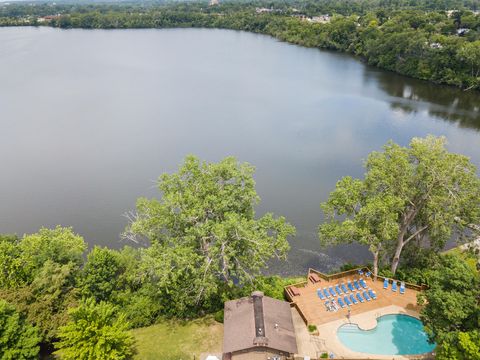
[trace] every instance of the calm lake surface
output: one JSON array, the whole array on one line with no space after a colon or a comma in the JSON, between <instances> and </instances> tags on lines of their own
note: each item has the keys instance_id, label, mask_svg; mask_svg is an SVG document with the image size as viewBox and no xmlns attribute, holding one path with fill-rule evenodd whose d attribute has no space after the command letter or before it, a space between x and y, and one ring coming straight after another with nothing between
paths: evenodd
<instances>
[{"instance_id":1,"label":"calm lake surface","mask_svg":"<svg viewBox=\"0 0 480 360\"><path fill-rule=\"evenodd\" d=\"M346 175L363 176L362 161L373 150L377 150L390 139L406 146L413 136L446 135L450 150L469 155L476 165L480 166L480 93L468 93L399 76L369 67L350 56L290 45L265 36L233 31L195 29L94 31L39 28L1 28L0 33L0 232L22 234L36 231L41 226L70 225L91 244L121 247L119 235L127 222L122 214L134 208L136 197L158 196L154 181L161 173L174 171L188 153L210 161L233 155L256 166L257 189L262 200L257 213L269 211L286 216L297 228L288 264L275 265L271 271L297 273L310 266L325 270L346 261L370 259L368 251L357 246L344 246L328 250L320 250L316 228L322 220L319 204L326 199L338 179Z\"/></svg>"}]
</instances>

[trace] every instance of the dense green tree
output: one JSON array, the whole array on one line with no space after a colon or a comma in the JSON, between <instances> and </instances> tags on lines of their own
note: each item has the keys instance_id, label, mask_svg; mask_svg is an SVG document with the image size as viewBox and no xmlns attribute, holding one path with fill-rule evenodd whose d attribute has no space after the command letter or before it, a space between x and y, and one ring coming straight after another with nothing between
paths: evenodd
<instances>
[{"instance_id":1,"label":"dense green tree","mask_svg":"<svg viewBox=\"0 0 480 360\"><path fill-rule=\"evenodd\" d=\"M0 235L0 289L5 288L15 288L25 283L26 279L25 268L23 260L21 256L21 251L18 245L19 241L18 237L13 235Z\"/></svg>"},{"instance_id":2,"label":"dense green tree","mask_svg":"<svg viewBox=\"0 0 480 360\"><path fill-rule=\"evenodd\" d=\"M480 360L480 330L473 330L468 332L456 331L446 334L441 343L436 353L436 359L441 360Z\"/></svg>"},{"instance_id":3,"label":"dense green tree","mask_svg":"<svg viewBox=\"0 0 480 360\"><path fill-rule=\"evenodd\" d=\"M5 251L0 256L0 262L5 261L5 266L0 276L0 280L5 284L0 287L0 297L15 305L17 309L26 315L27 320L38 328L44 342L51 342L56 338L58 327L65 324L67 320L67 309L76 304L78 296L76 278L83 262L83 254L87 246L82 237L74 233L71 228L65 228L58 226L53 229L41 228L38 233L26 235L21 239L12 238L0 240L0 249Z\"/></svg>"},{"instance_id":4,"label":"dense green tree","mask_svg":"<svg viewBox=\"0 0 480 360\"><path fill-rule=\"evenodd\" d=\"M109 301L114 291L120 290L119 277L124 270L121 263L120 254L116 251L111 249L95 246L92 251L88 254L86 262L82 270L79 287L80 286L82 293L85 297L93 297L98 301Z\"/></svg>"},{"instance_id":5,"label":"dense green tree","mask_svg":"<svg viewBox=\"0 0 480 360\"><path fill-rule=\"evenodd\" d=\"M127 229L125 236L136 241L148 239L154 246L147 255L158 261L147 261L152 267L157 279L170 288L174 284L184 285L177 289L170 289L166 292L172 296L182 297L187 305L193 300L198 305L220 291L222 287L233 286L235 280L239 284L254 281L254 277L267 265L267 261L273 258L285 258L289 247L287 236L294 234L294 228L281 217L276 218L271 214L266 214L259 218L255 218L255 206L259 201L253 178L253 167L246 163L240 164L233 158L227 158L217 163L205 163L190 155L177 173L161 175L159 182L159 188L162 193L161 200L140 198L137 203L137 211Z\"/></svg>"},{"instance_id":6,"label":"dense green tree","mask_svg":"<svg viewBox=\"0 0 480 360\"><path fill-rule=\"evenodd\" d=\"M391 271L395 275L404 247L411 241L440 250L455 232L462 233L467 225L479 220L480 181L475 168L465 156L448 152L445 147L446 139L429 136L423 139L413 138L409 147L402 147L391 142L384 147L384 151L371 153L365 164L367 171L364 180L354 180L348 177L340 180L326 203L322 204L326 217L326 222L320 226L319 235L323 244L331 244L355 241L369 245L376 263L378 257L375 253L382 249L386 250L391 260Z\"/></svg>"},{"instance_id":7,"label":"dense green tree","mask_svg":"<svg viewBox=\"0 0 480 360\"><path fill-rule=\"evenodd\" d=\"M426 330L430 338L438 344L438 351L437 358L442 359L479 359L480 319L480 275L476 269L468 265L464 258L453 254L448 254L439 258L437 264L426 270L429 289L419 295L419 301L425 304L421 312L421 318L425 325Z\"/></svg>"},{"instance_id":8,"label":"dense green tree","mask_svg":"<svg viewBox=\"0 0 480 360\"><path fill-rule=\"evenodd\" d=\"M4 290L0 291L0 298L3 298L15 305L20 311L26 315L27 320L38 328L44 342L52 342L57 336L58 327L66 324L68 317L67 311L69 307L76 305L78 292L75 288L75 278L78 270L77 266L72 263L62 265L49 260L47 260L34 279L31 284L18 288Z\"/></svg>"},{"instance_id":9,"label":"dense green tree","mask_svg":"<svg viewBox=\"0 0 480 360\"><path fill-rule=\"evenodd\" d=\"M128 325L124 318L124 314L118 314L115 307L109 303L101 302L97 305L93 299L89 299L76 308L74 308L69 311L71 319L68 324L60 328L59 335L60 341L54 345L60 350L61 358L67 360L115 360L128 359L133 355L134 349L134 344L132 335L127 331Z\"/></svg>"},{"instance_id":10,"label":"dense green tree","mask_svg":"<svg viewBox=\"0 0 480 360\"><path fill-rule=\"evenodd\" d=\"M36 359L40 349L39 345L40 337L36 328L26 322L23 316L18 313L13 306L9 304L0 298L0 360L23 360Z\"/></svg>"},{"instance_id":11,"label":"dense green tree","mask_svg":"<svg viewBox=\"0 0 480 360\"><path fill-rule=\"evenodd\" d=\"M58 226L54 229L42 228L36 233L24 236L21 240L19 245L22 256L23 262L30 273L30 276L34 276L36 271L42 268L45 262L49 260L59 264L65 264L72 263L77 265L81 265L83 261L83 254L86 250L87 246L83 238L79 235L74 233L72 228Z\"/></svg>"}]
</instances>

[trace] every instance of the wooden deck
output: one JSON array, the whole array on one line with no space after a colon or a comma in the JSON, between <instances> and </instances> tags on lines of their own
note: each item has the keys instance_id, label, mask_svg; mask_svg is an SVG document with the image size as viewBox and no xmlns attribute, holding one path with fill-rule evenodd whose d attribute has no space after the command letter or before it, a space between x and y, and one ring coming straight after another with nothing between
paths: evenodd
<instances>
[{"instance_id":1,"label":"wooden deck","mask_svg":"<svg viewBox=\"0 0 480 360\"><path fill-rule=\"evenodd\" d=\"M299 295L290 297L292 301L308 324L320 325L347 317L348 309L350 309L352 316L358 314L392 305L397 305L407 310L419 312L420 308L417 304L416 298L419 291L409 288L406 289L404 294L399 294L399 286L396 292L391 291L391 283L388 289L383 289L383 279L379 279L375 282L370 278L363 277L368 287L375 291L377 295L377 299L341 308L337 312L327 311L325 304L325 300L321 300L317 294L317 289L332 286L344 282L346 285L348 280L352 281L359 279L358 275L347 274L346 276L333 279L329 279L321 278L320 281L315 283L307 275L308 282L301 287L297 287ZM338 298L334 297L335 301Z\"/></svg>"}]
</instances>

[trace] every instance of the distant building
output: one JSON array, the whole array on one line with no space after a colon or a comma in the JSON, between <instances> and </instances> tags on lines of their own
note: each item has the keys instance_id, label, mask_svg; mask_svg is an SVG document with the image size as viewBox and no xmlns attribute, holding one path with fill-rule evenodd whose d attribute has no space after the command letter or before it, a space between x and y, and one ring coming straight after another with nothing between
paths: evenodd
<instances>
[{"instance_id":1,"label":"distant building","mask_svg":"<svg viewBox=\"0 0 480 360\"><path fill-rule=\"evenodd\" d=\"M324 15L316 16L315 16L311 18L311 22L318 23L329 23L331 21L331 17L327 14Z\"/></svg>"},{"instance_id":2,"label":"distant building","mask_svg":"<svg viewBox=\"0 0 480 360\"><path fill-rule=\"evenodd\" d=\"M324 15L317 16L311 17L301 14L300 15L296 14L291 16L298 18L303 21L306 21L312 23L328 23L331 21L331 17L328 14Z\"/></svg>"},{"instance_id":3,"label":"distant building","mask_svg":"<svg viewBox=\"0 0 480 360\"><path fill-rule=\"evenodd\" d=\"M268 8L256 8L256 12L257 14L266 13L270 13L274 11L271 7L270 9Z\"/></svg>"},{"instance_id":4,"label":"distant building","mask_svg":"<svg viewBox=\"0 0 480 360\"><path fill-rule=\"evenodd\" d=\"M209 2L209 6L219 5L217 4L219 4L219 0L210 0Z\"/></svg>"},{"instance_id":5,"label":"distant building","mask_svg":"<svg viewBox=\"0 0 480 360\"><path fill-rule=\"evenodd\" d=\"M470 32L470 29L468 28L461 28L457 29L457 35L459 36L463 36Z\"/></svg>"},{"instance_id":6,"label":"distant building","mask_svg":"<svg viewBox=\"0 0 480 360\"><path fill-rule=\"evenodd\" d=\"M291 311L289 303L264 296L262 292L254 292L251 296L226 302L224 309L224 331L223 360L283 360L292 359L297 350L297 345Z\"/></svg>"},{"instance_id":7,"label":"distant building","mask_svg":"<svg viewBox=\"0 0 480 360\"><path fill-rule=\"evenodd\" d=\"M42 17L37 18L37 22L41 23L46 22L50 22L52 20L56 19L60 17L60 14L56 15L50 15Z\"/></svg>"},{"instance_id":8,"label":"distant building","mask_svg":"<svg viewBox=\"0 0 480 360\"><path fill-rule=\"evenodd\" d=\"M438 42L434 42L429 44L430 46L430 48L435 49L441 49L444 47Z\"/></svg>"}]
</instances>

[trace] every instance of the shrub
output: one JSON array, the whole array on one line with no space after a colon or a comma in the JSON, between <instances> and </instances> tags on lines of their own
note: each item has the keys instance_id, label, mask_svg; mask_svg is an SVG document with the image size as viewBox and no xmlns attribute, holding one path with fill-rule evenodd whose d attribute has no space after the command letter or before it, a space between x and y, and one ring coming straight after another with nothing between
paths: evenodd
<instances>
[{"instance_id":1,"label":"shrub","mask_svg":"<svg viewBox=\"0 0 480 360\"><path fill-rule=\"evenodd\" d=\"M224 311L223 309L218 311L214 314L214 317L215 321L220 322L218 323L223 323L224 321Z\"/></svg>"},{"instance_id":2,"label":"shrub","mask_svg":"<svg viewBox=\"0 0 480 360\"><path fill-rule=\"evenodd\" d=\"M60 328L59 335L60 341L56 344L56 348L60 350L62 360L92 360L96 359L113 360L129 359L133 354L133 345L134 341L132 336L127 330L129 326L125 320L123 314L117 315L115 307L109 303L101 302L97 305L93 299L89 299L76 308L71 309L69 313L72 320L67 325Z\"/></svg>"},{"instance_id":3,"label":"shrub","mask_svg":"<svg viewBox=\"0 0 480 360\"><path fill-rule=\"evenodd\" d=\"M7 360L19 359L28 360L37 358L39 351L39 347L40 337L36 328L26 322L24 318L16 311L14 307L5 301L0 299L0 359Z\"/></svg>"}]
</instances>

